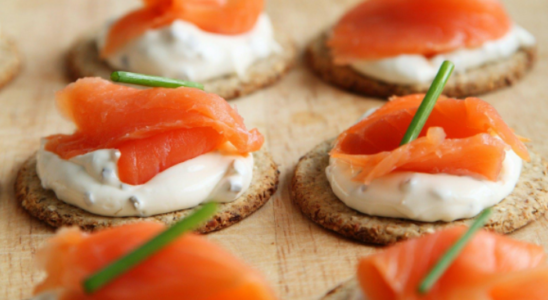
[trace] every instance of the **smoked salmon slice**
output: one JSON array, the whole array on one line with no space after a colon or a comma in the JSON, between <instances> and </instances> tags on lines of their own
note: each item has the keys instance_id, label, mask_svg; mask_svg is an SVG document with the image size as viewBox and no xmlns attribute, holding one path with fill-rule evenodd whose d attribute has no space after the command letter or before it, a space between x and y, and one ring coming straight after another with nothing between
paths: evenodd
<instances>
[{"instance_id":1,"label":"smoked salmon slice","mask_svg":"<svg viewBox=\"0 0 548 300\"><path fill-rule=\"evenodd\" d=\"M511 28L512 22L499 0L369 0L363 2L343 16L335 26L328 41L328 46L331 50L335 63L346 64L359 60L374 60L406 54L422 55L428 57L462 48L473 48L481 46L485 42L502 38Z\"/></svg>"},{"instance_id":2,"label":"smoked salmon slice","mask_svg":"<svg viewBox=\"0 0 548 300\"><path fill-rule=\"evenodd\" d=\"M148 181L158 173L174 165L214 150L220 150L243 154L259 150L264 142L263 136L255 129L247 130L240 115L221 97L193 88L153 88L142 90L115 84L99 78L85 78L77 81L56 94L58 107L62 114L76 125L76 132L71 135L60 134L47 137L46 149L66 159L100 149L119 149L121 154L118 162L119 176L122 182L135 185Z\"/></svg>"},{"instance_id":3,"label":"smoked salmon slice","mask_svg":"<svg viewBox=\"0 0 548 300\"><path fill-rule=\"evenodd\" d=\"M545 299L548 294L548 268L544 265L546 256L542 247L524 242L513 240L507 237L483 230L476 234L433 287L431 291L424 295L419 295L417 291L418 285L444 253L465 233L467 227L459 226L419 238L405 241L390 247L376 254L361 259L358 268L358 278L360 285L368 300L412 300L416 299L429 300L439 299L450 300L492 300L521 299L536 300Z\"/></svg>"},{"instance_id":4,"label":"smoked salmon slice","mask_svg":"<svg viewBox=\"0 0 548 300\"><path fill-rule=\"evenodd\" d=\"M229 300L274 300L274 296L262 277L255 271L216 245L195 234L186 234L94 294L85 296L81 284L85 278L146 242L166 228L160 223L141 222L108 229L90 234L83 232L76 228L61 229L37 255L38 264L47 272L47 278L35 288L35 294L60 289L62 295L61 300L87 299L116 300L128 299L137 300L163 299L210 300L222 299Z\"/></svg>"},{"instance_id":5,"label":"smoked salmon slice","mask_svg":"<svg viewBox=\"0 0 548 300\"><path fill-rule=\"evenodd\" d=\"M105 58L115 53L120 49L149 30L163 27L169 25L176 20L183 20L192 23L203 30L214 33L229 35L242 34L252 29L264 8L264 0L144 0L145 7L132 12L115 22L109 30L105 45L101 51L101 57Z\"/></svg>"},{"instance_id":6,"label":"smoked salmon slice","mask_svg":"<svg viewBox=\"0 0 548 300\"><path fill-rule=\"evenodd\" d=\"M505 123L495 109L489 104L477 98L468 98L461 100L443 97L439 98L422 131L419 138L405 145L399 145L425 95L418 94L401 97L395 97L368 117L362 120L341 134L337 139L334 147L330 153L331 157L340 159L362 169L356 180L368 183L391 172L402 171L409 171L427 173L443 173L457 175L466 175L496 181L505 158L505 150L510 147L524 160L529 160L529 155L526 147Z\"/></svg>"}]
</instances>

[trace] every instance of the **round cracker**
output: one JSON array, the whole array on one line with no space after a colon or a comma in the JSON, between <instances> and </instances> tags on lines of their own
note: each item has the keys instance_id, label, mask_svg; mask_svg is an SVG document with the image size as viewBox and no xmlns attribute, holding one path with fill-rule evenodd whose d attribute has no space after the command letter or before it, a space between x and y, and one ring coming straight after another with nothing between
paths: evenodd
<instances>
[{"instance_id":1,"label":"round cracker","mask_svg":"<svg viewBox=\"0 0 548 300\"><path fill-rule=\"evenodd\" d=\"M469 225L474 219L459 220L452 222L421 222L403 219L370 216L354 210L346 206L332 191L326 175L325 170L329 163L329 153L332 141L325 141L301 158L296 167L291 184L291 197L304 214L314 222L329 230L336 232L346 237L373 244L390 244L405 239L419 236L452 226L465 224ZM509 233L528 224L544 214L547 210L548 204L548 184L547 163L538 155L530 151L532 161L524 163L519 181L512 193L499 203L493 207L493 212L485 227L491 230L504 234Z\"/></svg>"},{"instance_id":2,"label":"round cracker","mask_svg":"<svg viewBox=\"0 0 548 300\"><path fill-rule=\"evenodd\" d=\"M0 32L0 88L2 87L12 80L18 73L20 69L21 65L21 60L20 55L15 44L12 40L5 36Z\"/></svg>"},{"instance_id":3,"label":"round cracker","mask_svg":"<svg viewBox=\"0 0 548 300\"><path fill-rule=\"evenodd\" d=\"M243 79L236 74L228 75L202 82L207 92L216 94L227 100L246 95L275 83L294 65L297 51L294 44L287 36L277 33L276 40L281 47L281 51L257 62L250 66ZM76 42L70 50L67 57L67 69L70 77L75 80L84 77L101 77L106 79L110 79L110 74L115 70L106 63L100 59L95 39L95 35L90 35Z\"/></svg>"},{"instance_id":4,"label":"round cracker","mask_svg":"<svg viewBox=\"0 0 548 300\"><path fill-rule=\"evenodd\" d=\"M307 48L305 58L309 66L324 80L343 89L365 95L386 99L394 95L398 96L417 93L424 93L428 90L430 83L410 85L404 85L385 82L359 73L349 66L342 66L334 64L326 43L328 34L324 33L311 42ZM510 57L459 73L454 73L448 81L443 92L445 96L460 98L485 93L514 84L532 68L536 59L536 46L521 48Z\"/></svg>"},{"instance_id":5,"label":"round cracker","mask_svg":"<svg viewBox=\"0 0 548 300\"><path fill-rule=\"evenodd\" d=\"M359 284L356 278L352 278L342 283L330 291L323 297L319 300L358 300L360 299L365 300L361 294L362 294L360 290Z\"/></svg>"},{"instance_id":6,"label":"round cracker","mask_svg":"<svg viewBox=\"0 0 548 300\"><path fill-rule=\"evenodd\" d=\"M161 222L167 225L171 225L191 214L197 208L187 209L146 217L109 217L92 214L77 207L66 203L58 199L53 191L44 189L36 171L36 157L32 156L23 165L16 178L15 187L16 198L30 214L54 227L77 225L85 230L94 230L114 226L142 221L148 221ZM269 153L264 150L253 153L255 162L252 181L250 187L241 197L230 203L219 203L217 212L210 221L200 227L195 231L206 233L222 229L238 222L253 213L266 203L277 189L279 174L278 168Z\"/></svg>"}]
</instances>

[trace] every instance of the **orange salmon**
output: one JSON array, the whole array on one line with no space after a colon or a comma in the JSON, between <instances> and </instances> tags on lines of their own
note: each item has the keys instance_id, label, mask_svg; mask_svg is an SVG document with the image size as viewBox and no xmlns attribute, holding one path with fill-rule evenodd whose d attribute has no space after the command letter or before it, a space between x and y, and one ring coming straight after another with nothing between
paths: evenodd
<instances>
[{"instance_id":1,"label":"orange salmon","mask_svg":"<svg viewBox=\"0 0 548 300\"><path fill-rule=\"evenodd\" d=\"M548 268L544 266L546 256L542 247L524 242L513 240L507 237L483 230L476 234L429 292L420 296L417 291L419 284L443 254L463 235L467 228L459 226L415 239L408 240L387 248L383 251L364 258L358 264L358 278L360 285L368 300L433 300L437 299L452 300L516 300L520 299L535 300L545 299L548 294Z\"/></svg>"},{"instance_id":2,"label":"orange salmon","mask_svg":"<svg viewBox=\"0 0 548 300\"><path fill-rule=\"evenodd\" d=\"M374 60L406 54L422 55L428 57L462 48L473 48L481 46L485 42L498 39L508 33L512 25L512 21L498 0L369 0L363 2L343 16L334 28L328 43L336 64L346 64L359 60Z\"/></svg>"},{"instance_id":3,"label":"orange salmon","mask_svg":"<svg viewBox=\"0 0 548 300\"><path fill-rule=\"evenodd\" d=\"M154 255L101 289L92 295L85 295L81 285L84 279L147 241L165 229L161 223L142 222L112 228L89 234L74 228L61 229L37 255L39 264L47 273L46 279L36 287L35 294L60 288L62 300L121 300L125 299L138 300L163 299L207 300L275 300L273 294L263 278L255 271L216 245L195 234L186 234Z\"/></svg>"},{"instance_id":4,"label":"orange salmon","mask_svg":"<svg viewBox=\"0 0 548 300\"><path fill-rule=\"evenodd\" d=\"M505 158L505 150L510 147L524 160L530 160L527 148L506 124L492 106L477 98L469 98L462 100L440 97L428 119L418 139L402 146L399 145L424 96L419 94L395 97L368 117L348 129L338 137L330 155L363 169L355 179L368 183L377 178L396 171L409 171L427 173L443 173L457 175L466 175L496 181ZM499 139L493 135L498 135Z\"/></svg>"},{"instance_id":5,"label":"orange salmon","mask_svg":"<svg viewBox=\"0 0 548 300\"><path fill-rule=\"evenodd\" d=\"M243 154L259 150L264 142L263 136L255 129L247 131L242 118L222 97L193 88L153 88L142 90L115 84L99 78L85 78L77 81L56 94L58 107L62 114L76 125L77 131L71 135L60 134L47 137L46 150L53 152L65 159L99 149L118 149L122 153L118 163L119 178L127 184L142 184L169 167L214 150L220 150Z\"/></svg>"},{"instance_id":6,"label":"orange salmon","mask_svg":"<svg viewBox=\"0 0 548 300\"><path fill-rule=\"evenodd\" d=\"M101 51L101 57L105 58L110 56L129 43L149 30L167 26L176 20L183 20L194 24L203 30L214 33L229 35L242 34L252 29L263 10L264 5L263 0L145 0L145 7L132 12L118 20L110 29L104 47Z\"/></svg>"}]
</instances>

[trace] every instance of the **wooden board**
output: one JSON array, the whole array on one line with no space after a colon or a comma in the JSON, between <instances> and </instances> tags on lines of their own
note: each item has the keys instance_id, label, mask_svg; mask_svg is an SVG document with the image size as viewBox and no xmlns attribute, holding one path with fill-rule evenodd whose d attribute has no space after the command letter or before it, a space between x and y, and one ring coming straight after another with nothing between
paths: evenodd
<instances>
[{"instance_id":1,"label":"wooden board","mask_svg":"<svg viewBox=\"0 0 548 300\"><path fill-rule=\"evenodd\" d=\"M269 146L283 174L279 191L264 208L239 224L217 233L211 234L209 238L219 243L263 272L281 299L316 299L330 288L353 274L357 259L377 249L341 238L318 227L303 217L289 199L288 184L292 170L298 158L318 143L333 136L351 124L367 109L382 104L381 100L370 99L343 92L325 84L315 77L300 62L294 71L275 86L233 102L244 116L248 125L258 127L266 137ZM6 32L15 37L25 58L23 73L0 94L0 299L24 299L31 295L32 287L43 277L33 268L33 257L36 251L53 233L53 229L29 217L14 200L13 183L15 174L22 162L37 149L40 137L55 133L72 131L71 125L60 117L55 109L53 93L67 84L63 67L63 55L71 43L82 33L138 5L139 1L95 0L24 0L0 0L0 22ZM548 158L548 97L546 82L548 74L548 0L506 0L507 9L517 22L534 33L540 44L540 60L531 74L515 86L483 97L497 108L509 125L522 135L531 138L537 151ZM288 32L302 49L306 43L335 20L357 0L270 0L268 10L277 27ZM541 220L515 233L512 237L541 244L548 249L548 221Z\"/></svg>"}]
</instances>

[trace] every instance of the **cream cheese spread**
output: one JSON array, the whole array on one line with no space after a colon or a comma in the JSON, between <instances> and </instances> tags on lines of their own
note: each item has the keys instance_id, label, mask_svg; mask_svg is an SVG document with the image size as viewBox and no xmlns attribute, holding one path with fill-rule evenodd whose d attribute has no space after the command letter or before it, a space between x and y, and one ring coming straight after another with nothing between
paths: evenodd
<instances>
[{"instance_id":1,"label":"cream cheese spread","mask_svg":"<svg viewBox=\"0 0 548 300\"><path fill-rule=\"evenodd\" d=\"M95 214L107 216L148 216L190 208L205 202L230 202L235 200L247 190L251 183L254 163L252 153L245 156L222 154L216 151L204 154L166 169L142 185L129 185L121 182L118 176L117 163L121 153L115 149L104 149L91 152L65 160L54 153L44 150L43 145L37 155L37 171L44 188L53 190L59 199Z\"/></svg>"},{"instance_id":2,"label":"cream cheese spread","mask_svg":"<svg viewBox=\"0 0 548 300\"><path fill-rule=\"evenodd\" d=\"M409 219L428 222L441 221L451 221L464 218L469 218L478 214L484 209L498 203L512 192L520 176L522 165L522 159L513 151L508 149L498 181L479 180L469 176L459 176L447 174L433 174L410 172L395 172L376 179L367 185L352 180L360 170L347 163L335 158L330 158L330 162L326 170L326 174L332 189L336 196L349 207L369 215Z\"/></svg>"},{"instance_id":3,"label":"cream cheese spread","mask_svg":"<svg viewBox=\"0 0 548 300\"><path fill-rule=\"evenodd\" d=\"M177 20L168 26L154 30L149 30L139 38L129 44L107 59L108 63L112 68L154 75L196 81L204 81L214 78L235 73L245 79L246 70L254 63L282 50L275 40L272 25L268 16L262 13L254 27L248 32L237 35L226 35L207 32L202 30L192 23L181 20ZM102 49L110 26L107 26L99 36L97 41L99 49Z\"/></svg>"},{"instance_id":4,"label":"cream cheese spread","mask_svg":"<svg viewBox=\"0 0 548 300\"><path fill-rule=\"evenodd\" d=\"M492 62L506 58L512 55L522 47L531 46L535 44L535 38L528 32L520 26L514 25L512 29L504 36L500 39L484 43L481 47L460 49L447 53L439 54L433 57L429 58L419 55L406 54L378 60L371 60L354 62L350 66L358 72L364 75L378 79L386 82L400 84L414 84L429 83L433 80L443 61L448 60L452 61L455 65L454 72L459 73Z\"/></svg>"}]
</instances>

